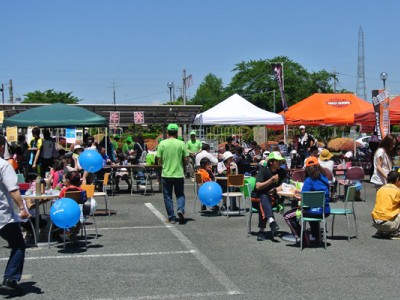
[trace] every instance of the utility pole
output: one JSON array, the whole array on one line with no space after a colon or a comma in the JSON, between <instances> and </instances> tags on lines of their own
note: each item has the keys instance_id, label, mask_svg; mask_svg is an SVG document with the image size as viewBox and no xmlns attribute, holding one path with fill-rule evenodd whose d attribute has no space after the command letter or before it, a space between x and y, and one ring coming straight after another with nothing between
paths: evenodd
<instances>
[{"instance_id":1,"label":"utility pole","mask_svg":"<svg viewBox=\"0 0 400 300\"><path fill-rule=\"evenodd\" d=\"M4 99L5 101L4 94L4 85L2 82L1 86L2 100L3 105L4 103Z\"/></svg>"},{"instance_id":2,"label":"utility pole","mask_svg":"<svg viewBox=\"0 0 400 300\"><path fill-rule=\"evenodd\" d=\"M12 81L10 78L9 83L9 91L10 99L10 103L13 103L13 88Z\"/></svg>"},{"instance_id":3,"label":"utility pole","mask_svg":"<svg viewBox=\"0 0 400 300\"><path fill-rule=\"evenodd\" d=\"M113 79L113 104L116 105L116 95L115 84L114 77Z\"/></svg>"},{"instance_id":4,"label":"utility pole","mask_svg":"<svg viewBox=\"0 0 400 300\"><path fill-rule=\"evenodd\" d=\"M366 90L365 73L365 67L364 62L365 58L364 53L364 35L363 31L362 26L360 26L358 34L358 57L357 76L356 93L358 97L362 98L363 100L367 100Z\"/></svg>"},{"instance_id":5,"label":"utility pole","mask_svg":"<svg viewBox=\"0 0 400 300\"><path fill-rule=\"evenodd\" d=\"M186 105L186 79L187 81L186 75L186 71L184 67L183 69L183 86L182 91L183 105Z\"/></svg>"}]
</instances>

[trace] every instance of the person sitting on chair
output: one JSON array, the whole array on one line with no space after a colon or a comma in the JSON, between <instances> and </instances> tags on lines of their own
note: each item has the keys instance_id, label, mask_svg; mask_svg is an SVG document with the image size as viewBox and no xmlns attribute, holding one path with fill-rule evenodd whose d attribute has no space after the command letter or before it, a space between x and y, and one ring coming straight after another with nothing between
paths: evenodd
<instances>
[{"instance_id":1,"label":"person sitting on chair","mask_svg":"<svg viewBox=\"0 0 400 300\"><path fill-rule=\"evenodd\" d=\"M373 221L373 225L377 230L376 237L394 239L400 239L400 174L395 171L390 171L387 176L387 183L378 190L376 196L376 200L374 208L371 213Z\"/></svg>"},{"instance_id":2,"label":"person sitting on chair","mask_svg":"<svg viewBox=\"0 0 400 300\"><path fill-rule=\"evenodd\" d=\"M260 199L259 220L259 232L257 238L258 241L262 241L266 240L265 229L268 221L271 229L272 237L273 238L279 229L277 222L275 221L271 203L271 195L276 193L277 190L282 190L281 184L286 178L286 171L280 167L285 160L278 151L274 151L269 154L267 163L260 166L257 174L256 181L255 191L253 191L255 197Z\"/></svg>"},{"instance_id":3,"label":"person sitting on chair","mask_svg":"<svg viewBox=\"0 0 400 300\"><path fill-rule=\"evenodd\" d=\"M127 183L128 187L128 191L131 191L131 184L128 170L125 168L120 168L122 169L118 169L116 173L115 171L115 188L116 192L120 192L119 183L121 179L125 181ZM128 161L124 159L124 155L121 153L117 155L117 159L116 164L123 165L127 165Z\"/></svg>"},{"instance_id":4,"label":"person sitting on chair","mask_svg":"<svg viewBox=\"0 0 400 300\"><path fill-rule=\"evenodd\" d=\"M325 217L328 217L330 213L329 199L330 197L328 180L325 176L317 158L315 157L310 157L305 160L305 166L306 178L303 184L302 192L315 191L324 191L325 195ZM285 220L292 232L297 241L299 241L299 237L301 233L301 227L297 218L296 214L297 208L285 212L283 216ZM322 207L317 208L312 208L306 211L303 211L303 217L322 218ZM311 232L310 241L317 241L319 234L319 222L310 222ZM300 198L299 194L295 195Z\"/></svg>"},{"instance_id":5,"label":"person sitting on chair","mask_svg":"<svg viewBox=\"0 0 400 300\"><path fill-rule=\"evenodd\" d=\"M200 169L199 167L198 173L200 173L202 181L202 183L203 183L216 180L215 179L215 177L212 171L212 167L211 162L207 157L203 157L200 161ZM214 211L218 211L219 209L220 208L216 205L212 207L213 212ZM207 206L203 204L201 208L202 211L204 211L208 208L205 207Z\"/></svg>"}]
</instances>

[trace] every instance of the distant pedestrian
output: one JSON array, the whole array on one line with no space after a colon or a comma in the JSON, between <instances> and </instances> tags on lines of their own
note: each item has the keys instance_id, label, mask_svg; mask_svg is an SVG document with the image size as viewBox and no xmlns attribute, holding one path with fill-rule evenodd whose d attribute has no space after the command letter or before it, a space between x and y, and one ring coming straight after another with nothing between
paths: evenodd
<instances>
[{"instance_id":1,"label":"distant pedestrian","mask_svg":"<svg viewBox=\"0 0 400 300\"><path fill-rule=\"evenodd\" d=\"M176 224L176 216L175 214L172 196L173 190L175 193L177 204L177 213L180 225L185 223L185 219L184 215L185 211L184 177L184 170L185 166L188 162L188 151L184 142L177 139L178 129L178 124L169 124L167 128L168 138L160 142L157 149L157 155L158 161L162 166L162 180L164 201L168 217L167 223Z\"/></svg>"},{"instance_id":2,"label":"distant pedestrian","mask_svg":"<svg viewBox=\"0 0 400 300\"><path fill-rule=\"evenodd\" d=\"M306 129L304 125L301 125L299 128L301 132L301 134L298 139L298 148L297 150L301 158L302 163L305 159L310 156L310 148L314 145L316 141L314 137L310 134L306 132Z\"/></svg>"},{"instance_id":3,"label":"distant pedestrian","mask_svg":"<svg viewBox=\"0 0 400 300\"><path fill-rule=\"evenodd\" d=\"M24 208L23 200L21 196L17 182L17 177L15 172L10 164L2 158L4 153L4 148L6 144L6 139L2 136L0 136L0 193L0 236L7 241L11 252L4 274L3 284L0 286L0 290L7 293L21 295L26 294L24 290L17 282L21 280L23 270L25 255L25 242L22 235L19 223L19 219L27 219L29 215L28 211ZM15 214L12 200L15 202L19 209L19 216Z\"/></svg>"}]
</instances>

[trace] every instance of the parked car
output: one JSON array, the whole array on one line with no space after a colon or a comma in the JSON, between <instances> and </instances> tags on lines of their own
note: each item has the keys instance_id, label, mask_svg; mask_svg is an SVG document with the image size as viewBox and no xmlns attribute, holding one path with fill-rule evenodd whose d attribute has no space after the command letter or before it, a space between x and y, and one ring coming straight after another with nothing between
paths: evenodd
<instances>
[{"instance_id":1,"label":"parked car","mask_svg":"<svg viewBox=\"0 0 400 300\"><path fill-rule=\"evenodd\" d=\"M365 136L360 138L359 138L355 141L358 143L362 145L362 147L368 147L369 140L371 136Z\"/></svg>"}]
</instances>

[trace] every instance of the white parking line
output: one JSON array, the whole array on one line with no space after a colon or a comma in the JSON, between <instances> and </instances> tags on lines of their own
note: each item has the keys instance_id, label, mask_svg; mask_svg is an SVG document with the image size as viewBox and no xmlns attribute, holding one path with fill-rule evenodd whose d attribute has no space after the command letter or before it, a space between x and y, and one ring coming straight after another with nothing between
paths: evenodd
<instances>
[{"instance_id":1,"label":"white parking line","mask_svg":"<svg viewBox=\"0 0 400 300\"><path fill-rule=\"evenodd\" d=\"M198 260L221 285L225 287L228 295L234 295L241 294L239 289L213 262L208 259L208 257L201 253L197 247L180 231L174 226L168 226L168 228L178 239L189 251L191 251ZM150 203L144 203L149 209L152 212L163 222L165 222L166 218ZM165 299L163 298L142 298L145 299ZM182 295L174 295L179 297Z\"/></svg>"},{"instance_id":2,"label":"white parking line","mask_svg":"<svg viewBox=\"0 0 400 300\"><path fill-rule=\"evenodd\" d=\"M179 254L191 254L195 252L192 250L186 250L184 251L177 251L155 252L146 252L128 253L114 254L95 254L89 255L91 254L71 255L50 256L30 257L25 257L25 260L37 260L60 259L65 259L88 258L98 258L115 257L119 257L142 256L164 255ZM0 261L8 261L9 257L5 258L0 258Z\"/></svg>"},{"instance_id":3,"label":"white parking line","mask_svg":"<svg viewBox=\"0 0 400 300\"><path fill-rule=\"evenodd\" d=\"M91 299L94 300L150 300L169 299L178 299L187 298L189 299L203 297L201 298L207 297L211 297L226 296L233 295L226 292L207 292L203 293L198 293L176 294L160 295L146 296L137 297L117 298L101 298Z\"/></svg>"},{"instance_id":4,"label":"white parking line","mask_svg":"<svg viewBox=\"0 0 400 300\"><path fill-rule=\"evenodd\" d=\"M135 229L160 229L165 228L167 227L163 225L161 226L141 226L123 227L98 227L98 230L123 230L130 229L128 230ZM94 231L97 229L93 228L87 228L87 231Z\"/></svg>"}]
</instances>

